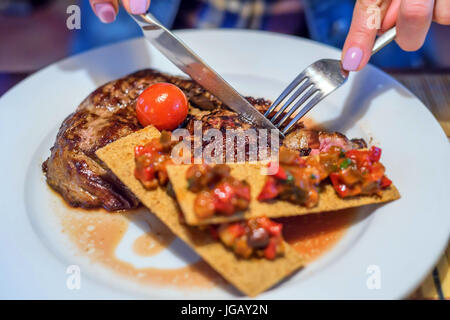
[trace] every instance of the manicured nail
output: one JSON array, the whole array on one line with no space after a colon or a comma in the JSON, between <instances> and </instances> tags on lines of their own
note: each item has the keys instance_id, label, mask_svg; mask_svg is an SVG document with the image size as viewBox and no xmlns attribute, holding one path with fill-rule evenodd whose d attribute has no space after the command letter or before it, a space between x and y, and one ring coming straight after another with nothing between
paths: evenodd
<instances>
[{"instance_id":1,"label":"manicured nail","mask_svg":"<svg viewBox=\"0 0 450 320\"><path fill-rule=\"evenodd\" d=\"M109 3L97 3L99 4L95 4L95 11L100 20L104 23L110 23L114 21L116 17L116 13L114 7Z\"/></svg>"},{"instance_id":2,"label":"manicured nail","mask_svg":"<svg viewBox=\"0 0 450 320\"><path fill-rule=\"evenodd\" d=\"M146 13L147 9L147 0L130 0L130 9L131 13L136 14L142 14Z\"/></svg>"},{"instance_id":3,"label":"manicured nail","mask_svg":"<svg viewBox=\"0 0 450 320\"><path fill-rule=\"evenodd\" d=\"M348 71L356 71L358 68L361 62L363 55L363 53L361 49L357 47L352 47L347 50L347 51L343 60L343 68Z\"/></svg>"}]
</instances>

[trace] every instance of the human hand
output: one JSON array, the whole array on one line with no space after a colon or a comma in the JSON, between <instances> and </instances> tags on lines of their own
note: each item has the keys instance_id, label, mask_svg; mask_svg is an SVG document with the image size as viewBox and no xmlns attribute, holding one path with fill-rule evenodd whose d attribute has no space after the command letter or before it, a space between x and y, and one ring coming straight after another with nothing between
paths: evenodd
<instances>
[{"instance_id":1,"label":"human hand","mask_svg":"<svg viewBox=\"0 0 450 320\"><path fill-rule=\"evenodd\" d=\"M396 41L401 48L406 51L413 51L417 50L422 46L424 42L432 21L445 25L450 25L450 0L357 0L354 10L351 26L344 45L342 53L342 64L344 69L350 71L359 71L368 63L377 33L382 33L396 25L397 31ZM374 11L379 13L380 29L373 25Z\"/></svg>"},{"instance_id":2,"label":"human hand","mask_svg":"<svg viewBox=\"0 0 450 320\"><path fill-rule=\"evenodd\" d=\"M94 12L99 18L103 23L110 23L114 21L118 12L119 8L119 0L89 0L89 1ZM144 14L148 9L150 4L150 0L121 0L122 3L126 11L132 14Z\"/></svg>"}]
</instances>

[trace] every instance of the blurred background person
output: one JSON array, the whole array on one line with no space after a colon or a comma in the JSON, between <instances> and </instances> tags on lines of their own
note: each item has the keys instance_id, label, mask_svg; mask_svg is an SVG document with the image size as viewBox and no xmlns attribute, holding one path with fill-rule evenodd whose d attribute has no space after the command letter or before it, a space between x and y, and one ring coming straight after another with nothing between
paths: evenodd
<instances>
[{"instance_id":1,"label":"blurred background person","mask_svg":"<svg viewBox=\"0 0 450 320\"><path fill-rule=\"evenodd\" d=\"M0 94L13 84L28 74L62 58L100 46L132 38L141 36L140 30L124 9L114 0L0 0ZM139 12L145 10L150 2L150 11L169 29L182 29L229 28L262 30L304 37L342 49L349 32L356 0L150 0L137 1L125 0L124 4L129 11ZM405 52L394 42L372 58L369 62L383 69L441 69L450 67L449 46L450 28L433 23L424 44L419 51ZM69 5L78 5L81 9L81 28L77 30L70 30L66 27L67 9ZM449 0L439 0L450 4Z\"/></svg>"}]
</instances>

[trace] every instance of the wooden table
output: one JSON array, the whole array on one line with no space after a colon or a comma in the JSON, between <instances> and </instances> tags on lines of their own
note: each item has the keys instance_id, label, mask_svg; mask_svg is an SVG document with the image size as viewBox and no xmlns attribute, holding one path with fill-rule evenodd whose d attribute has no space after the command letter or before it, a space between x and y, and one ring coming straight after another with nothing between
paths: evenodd
<instances>
[{"instance_id":1,"label":"wooden table","mask_svg":"<svg viewBox=\"0 0 450 320\"><path fill-rule=\"evenodd\" d=\"M404 85L416 95L430 110L439 122L450 139L450 69L449 71L436 73L405 73L389 72L390 74Z\"/></svg>"}]
</instances>

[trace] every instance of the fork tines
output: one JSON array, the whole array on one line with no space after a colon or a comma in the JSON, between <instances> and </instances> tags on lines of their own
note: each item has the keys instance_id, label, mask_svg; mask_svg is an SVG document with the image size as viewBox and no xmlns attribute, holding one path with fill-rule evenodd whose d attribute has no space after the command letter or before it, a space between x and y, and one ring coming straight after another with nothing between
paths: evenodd
<instances>
[{"instance_id":1,"label":"fork tines","mask_svg":"<svg viewBox=\"0 0 450 320\"><path fill-rule=\"evenodd\" d=\"M286 134L293 125L297 122L321 100L326 96L342 85L348 79L348 72L342 69L341 65L339 60L331 59L322 59L313 63L297 76L287 87L264 114L283 134ZM270 116L276 109L277 111L273 117ZM289 119L290 121L286 126L282 127ZM283 118L279 119L283 114Z\"/></svg>"},{"instance_id":2,"label":"fork tines","mask_svg":"<svg viewBox=\"0 0 450 320\"><path fill-rule=\"evenodd\" d=\"M303 72L295 78L274 102L264 114L275 126L281 130L284 135L300 118L301 118L320 100L321 92L314 84L307 75ZM304 104L304 106L282 130L281 128L284 123L293 116L294 113L300 109ZM277 111L274 116L270 118L269 116L280 104L281 106ZM284 116L279 121L280 116L284 114ZM285 100L287 101L283 104L281 103ZM293 94L292 92L296 88L297 88Z\"/></svg>"}]
</instances>

